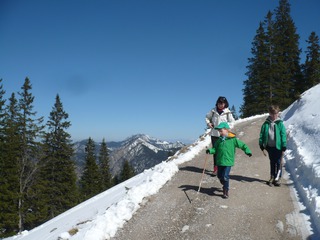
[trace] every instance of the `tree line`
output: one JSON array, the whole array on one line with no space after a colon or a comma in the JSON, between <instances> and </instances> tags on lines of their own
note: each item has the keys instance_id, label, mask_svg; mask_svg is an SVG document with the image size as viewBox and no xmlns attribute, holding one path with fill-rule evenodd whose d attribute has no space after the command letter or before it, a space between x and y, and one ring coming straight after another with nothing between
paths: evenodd
<instances>
[{"instance_id":1,"label":"tree line","mask_svg":"<svg viewBox=\"0 0 320 240\"><path fill-rule=\"evenodd\" d=\"M68 129L71 125L68 114L65 110L58 94L56 96L54 105L45 124L43 117L38 117L33 105L34 97L31 91L32 87L30 80L26 78L18 94L12 93L9 99L5 100L5 91L0 78L0 238L16 234L26 229L31 229L45 222L76 205L117 184L130 178L135 175L134 170L126 160L119 176L112 176L109 167L109 152L104 138L97 157L95 153L95 143L90 137L86 143L85 165L81 178L77 177L75 163L72 159L74 152L73 144Z\"/></svg>"},{"instance_id":2,"label":"tree line","mask_svg":"<svg viewBox=\"0 0 320 240\"><path fill-rule=\"evenodd\" d=\"M279 5L273 12L269 11L264 20L260 22L258 29L252 43L251 54L253 55L248 59L247 74L247 78L244 82L243 95L243 103L240 108L241 117L247 117L267 112L268 105L275 104L279 105L281 109L285 109L293 102L299 98L301 93L314 86L320 82L320 53L319 38L315 32L312 31L307 41L306 59L304 63L300 65L300 58L301 50L299 47L299 42L300 36L297 34L295 25L290 13L290 5L289 0L279 0Z\"/></svg>"}]
</instances>

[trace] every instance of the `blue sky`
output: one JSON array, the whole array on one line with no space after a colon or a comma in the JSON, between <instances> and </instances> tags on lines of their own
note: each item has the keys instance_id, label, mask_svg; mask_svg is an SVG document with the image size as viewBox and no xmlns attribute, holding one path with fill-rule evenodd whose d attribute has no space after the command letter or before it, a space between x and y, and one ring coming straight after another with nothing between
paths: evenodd
<instances>
[{"instance_id":1,"label":"blue sky","mask_svg":"<svg viewBox=\"0 0 320 240\"><path fill-rule=\"evenodd\" d=\"M205 114L213 107L218 96L226 96L231 104L238 110L243 102L242 97L243 82L246 78L245 74L253 38L260 22L264 20L268 10L272 11L279 5L277 0L161 0L156 1L150 0L54 0L0 0L0 76L8 96L19 91L27 76L31 81L35 98L34 106L39 116L48 117L54 103L56 94L59 94L65 110L69 115L72 127L68 130L75 141L92 137L95 141L108 140L122 140L134 134L141 133L164 140L195 141L205 130ZM320 2L316 0L295 0L291 2L291 13L300 37L300 47L305 51L305 41L313 30L320 36Z\"/></svg>"}]
</instances>

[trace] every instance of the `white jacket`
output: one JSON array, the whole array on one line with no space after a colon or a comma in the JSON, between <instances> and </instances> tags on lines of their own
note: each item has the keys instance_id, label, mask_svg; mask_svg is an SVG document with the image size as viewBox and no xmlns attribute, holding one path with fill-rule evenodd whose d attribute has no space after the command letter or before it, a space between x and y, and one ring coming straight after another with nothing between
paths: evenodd
<instances>
[{"instance_id":1,"label":"white jacket","mask_svg":"<svg viewBox=\"0 0 320 240\"><path fill-rule=\"evenodd\" d=\"M214 108L209 112L207 113L206 118L205 120L207 125L209 126L209 123L212 123L213 127L211 131L211 136L219 137L220 136L218 130L215 130L214 127L219 125L221 121L222 122L226 122L229 124L230 128L233 128L233 125L235 121L231 111L230 112L229 108L225 108L221 114L219 114L216 108Z\"/></svg>"}]
</instances>

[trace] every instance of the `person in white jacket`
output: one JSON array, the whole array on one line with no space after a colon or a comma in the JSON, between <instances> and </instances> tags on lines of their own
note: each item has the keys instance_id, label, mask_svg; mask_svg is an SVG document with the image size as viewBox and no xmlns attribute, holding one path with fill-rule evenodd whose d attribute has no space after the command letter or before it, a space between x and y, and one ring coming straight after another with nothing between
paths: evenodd
<instances>
[{"instance_id":1,"label":"person in white jacket","mask_svg":"<svg viewBox=\"0 0 320 240\"><path fill-rule=\"evenodd\" d=\"M219 96L216 102L216 103L215 107L208 112L205 119L207 125L211 130L211 139L212 147L213 147L215 142L220 136L219 132L214 128L217 126L222 122L227 122L232 130L233 126L233 125L235 121L231 111L229 109L229 104L226 98L227 97ZM218 167L216 166L215 155L213 157L213 175L217 175L217 173Z\"/></svg>"}]
</instances>

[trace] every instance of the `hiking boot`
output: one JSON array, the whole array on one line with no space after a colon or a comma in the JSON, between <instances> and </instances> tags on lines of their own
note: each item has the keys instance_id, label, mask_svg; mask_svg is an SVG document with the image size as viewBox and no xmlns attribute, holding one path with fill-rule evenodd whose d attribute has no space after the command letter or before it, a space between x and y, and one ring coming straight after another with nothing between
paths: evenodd
<instances>
[{"instance_id":1,"label":"hiking boot","mask_svg":"<svg viewBox=\"0 0 320 240\"><path fill-rule=\"evenodd\" d=\"M274 186L279 186L277 187L281 186L281 183L280 182L275 180L274 183L273 181Z\"/></svg>"},{"instance_id":2,"label":"hiking boot","mask_svg":"<svg viewBox=\"0 0 320 240\"><path fill-rule=\"evenodd\" d=\"M270 187L272 184L273 182L274 184L274 178L272 177L270 177L269 181L267 183Z\"/></svg>"},{"instance_id":3,"label":"hiking boot","mask_svg":"<svg viewBox=\"0 0 320 240\"><path fill-rule=\"evenodd\" d=\"M229 197L228 192L228 190L227 189L223 189L223 194L222 198L227 199Z\"/></svg>"}]
</instances>

